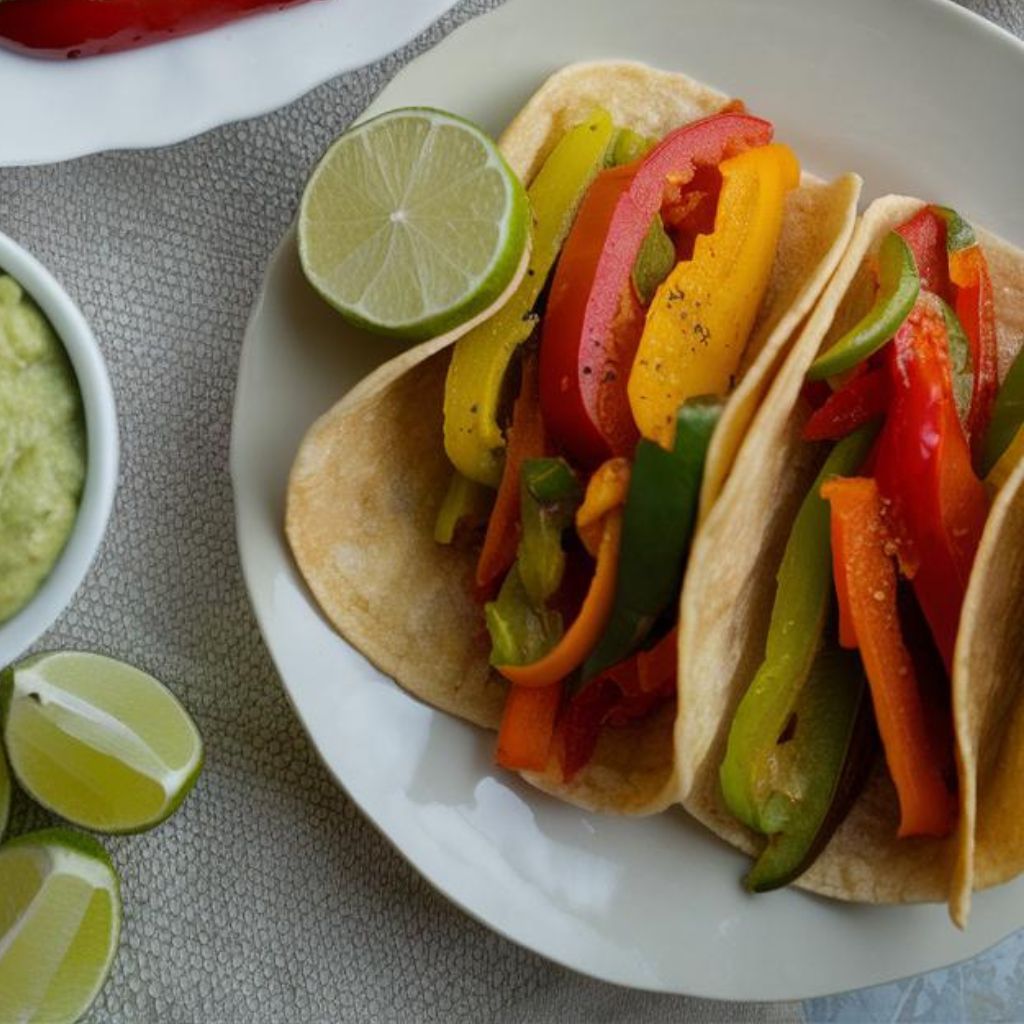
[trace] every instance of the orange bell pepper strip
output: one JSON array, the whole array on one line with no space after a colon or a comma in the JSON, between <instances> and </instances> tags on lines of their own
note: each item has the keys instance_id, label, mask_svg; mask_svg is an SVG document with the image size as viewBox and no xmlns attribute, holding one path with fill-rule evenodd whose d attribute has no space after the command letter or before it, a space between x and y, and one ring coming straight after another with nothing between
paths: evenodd
<instances>
[{"instance_id":1,"label":"orange bell pepper strip","mask_svg":"<svg viewBox=\"0 0 1024 1024\"><path fill-rule=\"evenodd\" d=\"M511 686L507 695L499 730L496 757L497 763L506 769L542 771L547 763L562 695L562 686L554 685L545 687Z\"/></svg>"},{"instance_id":2,"label":"orange bell pepper strip","mask_svg":"<svg viewBox=\"0 0 1024 1024\"><path fill-rule=\"evenodd\" d=\"M603 521L612 510L624 506L629 486L631 468L628 459L617 457L605 461L591 476L584 499L576 514L576 528L581 541L590 555L596 559L603 533Z\"/></svg>"},{"instance_id":3,"label":"orange bell pepper strip","mask_svg":"<svg viewBox=\"0 0 1024 1024\"><path fill-rule=\"evenodd\" d=\"M523 360L521 389L514 405L512 423L508 432L505 465L476 568L475 581L479 593L488 594L510 569L516 558L519 539L520 517L520 472L522 464L528 458L542 457L548 448L540 405L536 355L529 355Z\"/></svg>"},{"instance_id":4,"label":"orange bell pepper strip","mask_svg":"<svg viewBox=\"0 0 1024 1024\"><path fill-rule=\"evenodd\" d=\"M622 511L617 508L605 517L602 535L597 555L595 572L579 614L555 647L539 660L531 664L519 666L506 665L497 667L500 674L516 686L545 687L559 682L580 666L597 643L609 619L613 605L618 566L622 524Z\"/></svg>"},{"instance_id":5,"label":"orange bell pepper strip","mask_svg":"<svg viewBox=\"0 0 1024 1024\"><path fill-rule=\"evenodd\" d=\"M834 577L839 594L840 609L844 609L868 678L874 708L889 770L898 794L901 817L898 836L945 836L951 831L954 819L953 799L942 776L935 737L930 731L912 660L903 639L897 612L897 576L892 554L892 538L884 519L882 498L873 478L832 478L821 489L822 497L830 503Z\"/></svg>"},{"instance_id":6,"label":"orange bell pepper strip","mask_svg":"<svg viewBox=\"0 0 1024 1024\"><path fill-rule=\"evenodd\" d=\"M678 409L686 399L701 394L722 395L730 391L760 304L768 285L782 224L785 196L799 183L800 165L790 149L778 143L750 149L719 164L722 180L713 234L698 236L691 260L679 263L659 287L650 306L628 382L628 401L641 435L671 451Z\"/></svg>"}]
</instances>

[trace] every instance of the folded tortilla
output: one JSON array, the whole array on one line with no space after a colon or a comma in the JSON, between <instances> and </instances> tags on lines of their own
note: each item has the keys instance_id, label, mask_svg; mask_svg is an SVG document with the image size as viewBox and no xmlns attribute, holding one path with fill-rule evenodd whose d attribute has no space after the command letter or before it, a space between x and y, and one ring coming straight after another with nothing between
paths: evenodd
<instances>
[{"instance_id":1,"label":"folded tortilla","mask_svg":"<svg viewBox=\"0 0 1024 1024\"><path fill-rule=\"evenodd\" d=\"M412 349L378 369L311 427L296 458L287 494L286 531L296 562L325 616L345 638L413 695L440 709L493 730L498 726L507 686L488 664L490 646L481 608L470 595L477 552L437 544L433 538L434 519L453 471L442 446L442 404L451 346L470 325ZM853 231L861 179L849 173L827 184L807 175L788 198L773 274L745 354L740 383L729 400L710 451L704 485L706 508L726 480L729 466L757 406L790 341L839 262ZM729 98L685 76L628 62L574 64L557 73L532 97L501 138L500 147L513 170L528 184L558 139L599 105L609 111L616 125L659 138L683 124L721 109ZM673 745L674 707L669 706L624 728L604 729L592 762L569 784L563 783L558 765L526 777L537 786L585 808L647 814L674 803L677 793Z\"/></svg>"},{"instance_id":2,"label":"folded tortilla","mask_svg":"<svg viewBox=\"0 0 1024 1024\"><path fill-rule=\"evenodd\" d=\"M866 312L874 299L869 261L887 232L903 223L924 205L920 200L890 195L871 204L859 222L847 253L793 346L756 415L723 490L694 545L682 601L679 697L681 709L675 735L681 798L684 807L726 840L748 853L756 855L766 840L737 822L722 800L718 774L734 713L764 655L769 618L776 593L775 575L797 510L819 467L823 447L803 443L799 433L809 413L799 395L812 360ZM865 789L821 855L796 885L834 897L863 902L949 901L951 917L962 926L968 912L972 887L995 884L1024 870L1024 820L1018 795L1024 764L1024 661L1020 635L1024 596L1024 469L1019 466L993 503L968 588L954 660L952 691L960 806L957 833L943 840L896 838L899 815L896 793L880 756ZM1024 341L1024 253L983 231L975 231L989 263L995 297L1001 378Z\"/></svg>"}]
</instances>

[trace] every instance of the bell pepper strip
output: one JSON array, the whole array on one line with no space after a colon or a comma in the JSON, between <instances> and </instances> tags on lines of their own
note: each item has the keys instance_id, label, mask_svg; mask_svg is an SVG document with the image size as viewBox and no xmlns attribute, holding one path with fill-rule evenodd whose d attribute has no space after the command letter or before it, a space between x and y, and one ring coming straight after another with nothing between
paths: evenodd
<instances>
[{"instance_id":1,"label":"bell pepper strip","mask_svg":"<svg viewBox=\"0 0 1024 1024\"><path fill-rule=\"evenodd\" d=\"M637 445L624 512L622 555L611 616L596 648L591 652L583 668L582 678L585 683L623 660L644 643L661 616L679 597L684 567L694 525L707 450L722 409L720 401L701 397L684 403L677 412L678 425L673 451L665 451L659 444L643 439Z\"/></svg>"},{"instance_id":2,"label":"bell pepper strip","mask_svg":"<svg viewBox=\"0 0 1024 1024\"><path fill-rule=\"evenodd\" d=\"M947 250L947 221L932 206L924 206L909 220L895 229L908 245L912 253L922 289L930 292L947 301L952 301Z\"/></svg>"},{"instance_id":3,"label":"bell pepper strip","mask_svg":"<svg viewBox=\"0 0 1024 1024\"><path fill-rule=\"evenodd\" d=\"M509 571L495 600L484 605L485 622L491 641L491 665L530 664L542 658L559 642L563 628L560 614L532 600L521 577L518 564Z\"/></svg>"},{"instance_id":4,"label":"bell pepper strip","mask_svg":"<svg viewBox=\"0 0 1024 1024\"><path fill-rule=\"evenodd\" d=\"M881 369L874 369L857 375L837 390L830 393L822 405L814 411L804 425L801 435L805 441L839 440L885 412L888 392L886 372Z\"/></svg>"},{"instance_id":5,"label":"bell pepper strip","mask_svg":"<svg viewBox=\"0 0 1024 1024\"><path fill-rule=\"evenodd\" d=\"M657 143L657 139L644 136L629 128L622 128L617 133L608 155L607 160L608 166L619 166L630 164L643 157Z\"/></svg>"},{"instance_id":6,"label":"bell pepper strip","mask_svg":"<svg viewBox=\"0 0 1024 1024\"><path fill-rule=\"evenodd\" d=\"M993 498L1005 484L1011 474L1024 459L1024 425L1017 432L1014 438L989 472L985 478L985 485L988 492Z\"/></svg>"},{"instance_id":7,"label":"bell pepper strip","mask_svg":"<svg viewBox=\"0 0 1024 1024\"><path fill-rule=\"evenodd\" d=\"M895 333L913 308L920 290L920 282L912 251L901 235L892 230L883 237L878 253L878 290L874 304L862 318L811 365L806 376L812 380L829 378L849 370L866 359L885 344Z\"/></svg>"},{"instance_id":8,"label":"bell pepper strip","mask_svg":"<svg viewBox=\"0 0 1024 1024\"><path fill-rule=\"evenodd\" d=\"M435 522L434 538L436 542L447 545L454 542L459 531L465 527L480 524L486 521L493 495L490 490L454 471Z\"/></svg>"},{"instance_id":9,"label":"bell pepper strip","mask_svg":"<svg viewBox=\"0 0 1024 1024\"><path fill-rule=\"evenodd\" d=\"M970 343L958 318L952 308L942 298L938 300L946 331L953 395L958 416L965 433L969 436L974 377L971 359Z\"/></svg>"},{"instance_id":10,"label":"bell pepper strip","mask_svg":"<svg viewBox=\"0 0 1024 1024\"><path fill-rule=\"evenodd\" d=\"M767 892L787 885L812 865L848 812L869 774L874 748L870 697L858 656L837 647L827 633L796 701L785 739L778 743L771 764L773 778L762 816L769 839L743 882L752 892Z\"/></svg>"},{"instance_id":11,"label":"bell pepper strip","mask_svg":"<svg viewBox=\"0 0 1024 1024\"><path fill-rule=\"evenodd\" d=\"M608 460L596 470L589 480L583 503L576 512L576 528L581 541L592 558L597 556L603 530L603 521L609 513L625 504L631 473L630 463L627 459L619 457Z\"/></svg>"},{"instance_id":12,"label":"bell pepper strip","mask_svg":"<svg viewBox=\"0 0 1024 1024\"><path fill-rule=\"evenodd\" d=\"M641 436L672 450L678 408L687 398L702 394L723 395L731 389L749 334L768 283L780 235L786 194L799 183L800 166L790 149L779 143L748 150L720 164L722 182L712 234L697 237L692 259L678 264L658 289L649 310L628 383L629 404Z\"/></svg>"},{"instance_id":13,"label":"bell pepper strip","mask_svg":"<svg viewBox=\"0 0 1024 1024\"><path fill-rule=\"evenodd\" d=\"M303 0L4 0L0 5L0 45L35 57L70 59L116 52L206 30L260 11L283 9Z\"/></svg>"},{"instance_id":14,"label":"bell pepper strip","mask_svg":"<svg viewBox=\"0 0 1024 1024\"><path fill-rule=\"evenodd\" d=\"M622 513L616 509L604 519L603 534L597 556L594 576L577 617L558 643L542 657L527 664L508 663L495 665L499 672L514 685L539 687L550 686L566 678L582 664L599 639L611 613L619 564L619 555L622 526Z\"/></svg>"},{"instance_id":15,"label":"bell pepper strip","mask_svg":"<svg viewBox=\"0 0 1024 1024\"><path fill-rule=\"evenodd\" d=\"M544 425L540 407L536 357L529 355L523 360L519 395L514 403L507 450L501 480L488 523L475 574L475 585L481 594L489 594L515 561L519 541L521 500L520 483L521 466L526 459L543 457L547 447Z\"/></svg>"},{"instance_id":16,"label":"bell pepper strip","mask_svg":"<svg viewBox=\"0 0 1024 1024\"><path fill-rule=\"evenodd\" d=\"M510 687L505 701L498 734L496 760L499 765L509 770L528 771L542 771L547 764L561 701L562 687L556 685L548 687Z\"/></svg>"},{"instance_id":17,"label":"bell pepper strip","mask_svg":"<svg viewBox=\"0 0 1024 1024\"><path fill-rule=\"evenodd\" d=\"M1012 363L997 394L990 422L985 434L981 453L980 468L982 475L989 476L1019 435L1021 427L1024 423L1024 348L1022 348Z\"/></svg>"},{"instance_id":18,"label":"bell pepper strip","mask_svg":"<svg viewBox=\"0 0 1024 1024\"><path fill-rule=\"evenodd\" d=\"M658 288L676 265L676 251L675 246L665 229L660 216L656 215L640 249L632 271L632 280L636 296L640 304L644 306L649 305Z\"/></svg>"},{"instance_id":19,"label":"bell pepper strip","mask_svg":"<svg viewBox=\"0 0 1024 1024\"><path fill-rule=\"evenodd\" d=\"M593 756L602 728L615 705L622 700L621 690L609 676L602 676L590 682L572 696L566 704L556 728L556 740L564 782L571 782Z\"/></svg>"},{"instance_id":20,"label":"bell pepper strip","mask_svg":"<svg viewBox=\"0 0 1024 1024\"><path fill-rule=\"evenodd\" d=\"M638 688L641 693L652 693L664 688L667 682L674 682L678 668L678 628L674 627L651 648L637 652L636 656Z\"/></svg>"},{"instance_id":21,"label":"bell pepper strip","mask_svg":"<svg viewBox=\"0 0 1024 1024\"><path fill-rule=\"evenodd\" d=\"M447 376L444 403L444 435L446 452L456 468L469 478L494 488L501 479L501 455L506 442L497 418L507 369L516 350L533 333L536 323L534 309L588 188L603 165L615 133L610 114L598 108L584 122L569 130L555 146L527 190L534 219L528 270L516 292L497 313L456 341Z\"/></svg>"},{"instance_id":22,"label":"bell pepper strip","mask_svg":"<svg viewBox=\"0 0 1024 1024\"><path fill-rule=\"evenodd\" d=\"M867 455L878 431L871 423L835 445L803 501L795 519L777 575L777 589L766 640L765 656L735 712L719 774L722 794L731 813L749 827L764 834L771 833L770 822L763 817L771 791L773 761L778 742L788 724L819 649L831 603L832 567L830 552L829 508L819 494L822 484L833 476L856 472Z\"/></svg>"},{"instance_id":23,"label":"bell pepper strip","mask_svg":"<svg viewBox=\"0 0 1024 1024\"><path fill-rule=\"evenodd\" d=\"M946 328L941 314L929 303L919 301L885 352L889 375L890 406L879 443L874 474L883 497L891 503L892 521L904 572L912 579L916 594L948 671L950 670L962 605L973 561L988 512L985 488L973 471L968 444L958 417L953 392Z\"/></svg>"},{"instance_id":24,"label":"bell pepper strip","mask_svg":"<svg viewBox=\"0 0 1024 1024\"><path fill-rule=\"evenodd\" d=\"M544 320L541 349L541 394L546 422L557 445L569 455L575 466L594 466L613 455L630 455L637 435L626 393L627 378L639 333L613 329L623 318L623 304L632 297L631 275L638 253L663 202L666 183L687 184L701 165L716 165L744 150L771 142L771 123L737 113L716 114L671 132L638 163L603 172L593 184L567 239L553 279Z\"/></svg>"},{"instance_id":25,"label":"bell pepper strip","mask_svg":"<svg viewBox=\"0 0 1024 1024\"><path fill-rule=\"evenodd\" d=\"M928 725L913 662L902 637L897 607L897 575L892 553L892 542L883 511L883 501L875 479L860 477L828 480L820 493L830 504L833 560L844 569L835 579L846 591L844 600L852 619L856 641L871 689L872 701L889 771L896 789L900 806L899 837L948 835L954 823L954 801L940 771L941 753Z\"/></svg>"},{"instance_id":26,"label":"bell pepper strip","mask_svg":"<svg viewBox=\"0 0 1024 1024\"><path fill-rule=\"evenodd\" d=\"M980 457L998 389L998 347L992 285L984 253L978 244L950 252L950 277L956 289L955 310L970 343L972 366L974 370L973 390L968 425L968 435L975 453Z\"/></svg>"},{"instance_id":27,"label":"bell pepper strip","mask_svg":"<svg viewBox=\"0 0 1024 1024\"><path fill-rule=\"evenodd\" d=\"M542 607L558 590L565 572L565 553L562 547L562 534L572 523L582 495L579 483L567 463L557 458L527 459L521 467L521 537L518 548L516 566L528 597L536 607Z\"/></svg>"}]
</instances>

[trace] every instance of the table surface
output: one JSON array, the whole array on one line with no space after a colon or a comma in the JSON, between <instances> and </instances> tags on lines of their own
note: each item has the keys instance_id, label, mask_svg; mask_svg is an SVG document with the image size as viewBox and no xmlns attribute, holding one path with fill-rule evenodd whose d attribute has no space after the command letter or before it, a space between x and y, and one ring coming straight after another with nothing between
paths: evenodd
<instances>
[{"instance_id":1,"label":"table surface","mask_svg":"<svg viewBox=\"0 0 1024 1024\"><path fill-rule=\"evenodd\" d=\"M90 1022L198 1022L428 1021L997 1020L1024 1017L1024 934L963 965L878 988L806 1003L740 1006L623 990L573 974L492 934L432 891L332 783L290 710L250 612L238 564L228 466L230 422L240 340L265 262L293 214L302 186L316 158L404 63L430 47L457 25L502 0L464 0L419 39L375 65L337 78L282 111L160 151L105 154L55 166L0 170L0 226L52 268L84 310L107 356L119 408L123 446L122 480L110 529L97 563L72 606L38 646L90 648L130 660L165 680L192 711L207 741L207 765L197 790L175 818L151 835L107 842L124 880L125 926L117 966L89 1018ZM1024 37L1024 5L1018 0L968 0L964 4ZM11 826L15 834L49 823L45 814L16 796Z\"/></svg>"}]
</instances>

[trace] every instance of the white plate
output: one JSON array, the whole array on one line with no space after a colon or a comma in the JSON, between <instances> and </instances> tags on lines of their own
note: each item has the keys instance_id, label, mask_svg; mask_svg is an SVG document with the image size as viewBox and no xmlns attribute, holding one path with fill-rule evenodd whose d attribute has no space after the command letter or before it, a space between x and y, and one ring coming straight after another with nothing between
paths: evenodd
<instances>
[{"instance_id":1,"label":"white plate","mask_svg":"<svg viewBox=\"0 0 1024 1024\"><path fill-rule=\"evenodd\" d=\"M313 0L296 8L256 15L211 31L123 53L74 61L38 60L0 49L0 95L8 99L0 141L0 166L59 161L110 149L155 147L171 144L229 122L259 115L286 104L335 75L378 59L416 36L453 4L454 0Z\"/></svg>"},{"instance_id":2,"label":"white plate","mask_svg":"<svg viewBox=\"0 0 1024 1024\"><path fill-rule=\"evenodd\" d=\"M587 814L546 798L492 767L492 737L417 703L374 669L325 625L296 573L282 537L283 496L289 465L305 428L352 384L397 348L347 330L303 282L290 233L272 259L244 341L231 457L242 560L256 615L291 699L327 766L367 814L427 879L477 918L532 950L586 973L631 986L732 999L796 999L890 980L972 956L1024 923L1024 881L979 896L968 933L957 933L940 906L881 908L849 906L788 891L754 899L740 890L743 859L676 812L642 822ZM688 72L749 101L755 111L775 119L778 137L792 143L810 168L827 175L853 167L866 177L868 198L887 191L908 191L950 204L1015 241L1024 244L1024 206L1018 200L1024 136L1017 130L1024 47L979 19L935 0L717 0L636 0L510 0L505 7L469 23L401 73L374 103L373 112L414 102L452 109L497 132L549 71L576 59L625 56Z\"/></svg>"}]
</instances>

